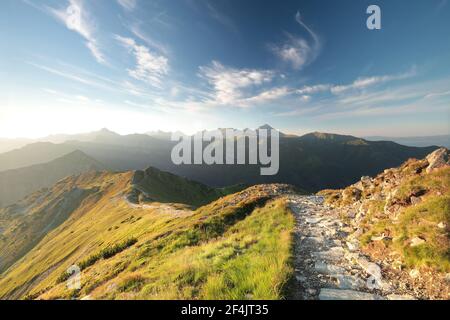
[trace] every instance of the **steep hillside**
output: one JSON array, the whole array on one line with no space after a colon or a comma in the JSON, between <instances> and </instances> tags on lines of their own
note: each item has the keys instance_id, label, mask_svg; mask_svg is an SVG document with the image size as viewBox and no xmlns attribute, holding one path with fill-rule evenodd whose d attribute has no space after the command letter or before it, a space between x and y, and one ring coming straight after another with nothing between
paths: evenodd
<instances>
[{"instance_id":1,"label":"steep hillside","mask_svg":"<svg viewBox=\"0 0 450 320\"><path fill-rule=\"evenodd\" d=\"M448 299L448 274L450 270L450 168L449 151L443 148L437 150L422 160L410 159L398 168L388 169L374 178L362 177L361 181L342 190L325 190L319 193L325 196L326 202L331 206L339 209L342 218L353 227L349 230L348 246L359 246L375 260L380 261L388 270L386 276L417 291L419 295Z\"/></svg>"},{"instance_id":2,"label":"steep hillside","mask_svg":"<svg viewBox=\"0 0 450 320\"><path fill-rule=\"evenodd\" d=\"M35 165L28 167L0 172L0 207L5 207L42 188L49 187L59 180L68 176L90 171L99 171L105 169L103 165L80 151L75 151L60 158L54 160L48 163Z\"/></svg>"},{"instance_id":3,"label":"steep hillside","mask_svg":"<svg viewBox=\"0 0 450 320\"><path fill-rule=\"evenodd\" d=\"M126 196L132 186L133 172L114 174L110 173L86 174L61 181L45 195L35 194L38 199L1 212L3 248L19 239L10 239L13 230L21 227L25 230L31 226L19 218L11 224L16 215L25 214L19 210L26 210L30 222L40 220L44 217L34 218L34 214L45 213L38 209L53 204L47 212L58 212L64 216L61 223L50 231L31 250L0 276L0 297L4 299L13 298L37 298L46 299L69 298L112 299L194 299L198 298L215 299L276 299L282 297L284 285L291 274L289 263L292 231L294 222L284 200L276 197L278 189L289 189L285 186L257 186L219 199L194 211L185 205L141 202L136 205L127 201ZM75 263L82 269L80 290L71 291L66 288L67 268ZM74 192L78 195L71 197L74 201L66 201L67 209L62 209L59 199L70 199L67 194Z\"/></svg>"},{"instance_id":4,"label":"steep hillside","mask_svg":"<svg viewBox=\"0 0 450 320\"><path fill-rule=\"evenodd\" d=\"M199 206L204 205L222 196L239 191L244 188L240 184L233 187L215 189L194 181L192 181L151 167L144 171L139 170L135 172L132 181L132 188L126 198L131 202L137 204L144 202L180 203L195 206Z\"/></svg>"}]
</instances>

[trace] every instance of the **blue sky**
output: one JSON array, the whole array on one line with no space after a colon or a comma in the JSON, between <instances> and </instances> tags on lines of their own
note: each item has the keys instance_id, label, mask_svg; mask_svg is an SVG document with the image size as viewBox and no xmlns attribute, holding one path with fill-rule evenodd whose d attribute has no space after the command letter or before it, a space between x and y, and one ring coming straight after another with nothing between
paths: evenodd
<instances>
[{"instance_id":1,"label":"blue sky","mask_svg":"<svg viewBox=\"0 0 450 320\"><path fill-rule=\"evenodd\" d=\"M159 130L181 130L189 133L197 130L224 127L246 128L268 123L286 132L297 133L320 131L360 135L411 136L450 133L450 0L410 1L302 1L214 0L3 0L0 5L0 83L0 137L37 137L49 134L91 131L106 127L121 134ZM366 26L366 9L371 4L380 5L382 15L382 30L369 30Z\"/></svg>"}]
</instances>

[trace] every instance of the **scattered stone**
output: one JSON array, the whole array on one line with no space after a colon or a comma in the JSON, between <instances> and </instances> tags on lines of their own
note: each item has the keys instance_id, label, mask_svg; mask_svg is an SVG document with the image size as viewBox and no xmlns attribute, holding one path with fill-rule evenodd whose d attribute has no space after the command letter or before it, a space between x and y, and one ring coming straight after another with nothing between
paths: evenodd
<instances>
[{"instance_id":1,"label":"scattered stone","mask_svg":"<svg viewBox=\"0 0 450 320\"><path fill-rule=\"evenodd\" d=\"M304 282L306 281L306 277L297 275L295 277L298 282Z\"/></svg>"},{"instance_id":2,"label":"scattered stone","mask_svg":"<svg viewBox=\"0 0 450 320\"><path fill-rule=\"evenodd\" d=\"M420 203L422 201L421 198L415 196L411 196L410 199L410 201L412 205L416 205Z\"/></svg>"},{"instance_id":3,"label":"scattered stone","mask_svg":"<svg viewBox=\"0 0 450 320\"><path fill-rule=\"evenodd\" d=\"M439 227L437 228L444 229L447 227L447 226L445 222L440 222L437 226Z\"/></svg>"},{"instance_id":4,"label":"scattered stone","mask_svg":"<svg viewBox=\"0 0 450 320\"><path fill-rule=\"evenodd\" d=\"M426 242L425 240L419 237L415 237L411 239L410 244L411 247L415 247L423 244Z\"/></svg>"},{"instance_id":5,"label":"scattered stone","mask_svg":"<svg viewBox=\"0 0 450 320\"><path fill-rule=\"evenodd\" d=\"M317 294L317 290L315 289L314 289L311 288L307 290L310 295L316 295Z\"/></svg>"},{"instance_id":6,"label":"scattered stone","mask_svg":"<svg viewBox=\"0 0 450 320\"><path fill-rule=\"evenodd\" d=\"M373 236L371 237L371 241L381 241L385 239L386 237L384 233L382 235L378 236Z\"/></svg>"},{"instance_id":7,"label":"scattered stone","mask_svg":"<svg viewBox=\"0 0 450 320\"><path fill-rule=\"evenodd\" d=\"M415 269L411 270L409 273L410 277L414 279L419 277L420 275L420 274L419 270Z\"/></svg>"},{"instance_id":8,"label":"scattered stone","mask_svg":"<svg viewBox=\"0 0 450 320\"><path fill-rule=\"evenodd\" d=\"M362 279L356 276L339 275L335 277L336 286L340 289L358 289L363 287L365 283Z\"/></svg>"},{"instance_id":9,"label":"scattered stone","mask_svg":"<svg viewBox=\"0 0 450 320\"><path fill-rule=\"evenodd\" d=\"M381 300L382 298L374 294L363 292L351 290L346 290L334 289L324 288L320 290L319 299L322 300Z\"/></svg>"},{"instance_id":10,"label":"scattered stone","mask_svg":"<svg viewBox=\"0 0 450 320\"><path fill-rule=\"evenodd\" d=\"M347 212L347 216L348 218L353 219L355 218L357 213L353 210L351 210Z\"/></svg>"},{"instance_id":11,"label":"scattered stone","mask_svg":"<svg viewBox=\"0 0 450 320\"><path fill-rule=\"evenodd\" d=\"M306 223L311 224L316 224L322 220L324 218L305 218Z\"/></svg>"},{"instance_id":12,"label":"scattered stone","mask_svg":"<svg viewBox=\"0 0 450 320\"><path fill-rule=\"evenodd\" d=\"M359 243L355 240L354 241L346 242L346 244L349 250L352 251L357 251L359 247Z\"/></svg>"}]
</instances>

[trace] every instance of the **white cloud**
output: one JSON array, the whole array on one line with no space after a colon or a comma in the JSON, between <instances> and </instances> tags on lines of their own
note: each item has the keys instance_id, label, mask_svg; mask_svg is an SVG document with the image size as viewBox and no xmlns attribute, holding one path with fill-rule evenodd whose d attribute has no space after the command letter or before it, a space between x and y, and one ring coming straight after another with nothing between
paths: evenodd
<instances>
[{"instance_id":1,"label":"white cloud","mask_svg":"<svg viewBox=\"0 0 450 320\"><path fill-rule=\"evenodd\" d=\"M128 74L132 77L138 80L143 81L155 87L161 87L161 79L169 73L169 63L167 57L150 51L147 47L137 44L134 39L118 36L114 37L126 48L133 54L136 60L136 67L133 69L128 69Z\"/></svg>"},{"instance_id":2,"label":"white cloud","mask_svg":"<svg viewBox=\"0 0 450 320\"><path fill-rule=\"evenodd\" d=\"M287 42L281 46L271 46L274 53L283 61L291 65L294 69L299 70L305 66L313 62L317 57L320 51L321 47L321 43L320 39L316 33L305 24L302 20L299 12L298 11L295 17L298 24L299 24L307 31L310 36L312 40L310 42L302 38L287 34L288 38Z\"/></svg>"},{"instance_id":3,"label":"white cloud","mask_svg":"<svg viewBox=\"0 0 450 320\"><path fill-rule=\"evenodd\" d=\"M64 9L56 9L48 7L47 10L49 12L60 21L65 24L68 29L78 33L86 40L86 46L97 61L102 64L106 64L106 60L99 46L98 41L95 36L94 23L87 10L85 9L83 0L69 0L69 5Z\"/></svg>"},{"instance_id":4,"label":"white cloud","mask_svg":"<svg viewBox=\"0 0 450 320\"><path fill-rule=\"evenodd\" d=\"M264 84L270 82L274 77L274 72L269 70L241 69L229 68L214 60L210 66L204 66L200 67L200 76L207 80L209 84L213 86L214 90L214 99L217 104L232 104L243 98L243 89L246 89Z\"/></svg>"},{"instance_id":5,"label":"white cloud","mask_svg":"<svg viewBox=\"0 0 450 320\"><path fill-rule=\"evenodd\" d=\"M302 101L307 102L311 100L311 96L307 95L302 95L301 98Z\"/></svg>"},{"instance_id":6,"label":"white cloud","mask_svg":"<svg viewBox=\"0 0 450 320\"><path fill-rule=\"evenodd\" d=\"M137 0L117 0L118 3L125 9L129 11L130 11L134 10L137 4Z\"/></svg>"}]
</instances>

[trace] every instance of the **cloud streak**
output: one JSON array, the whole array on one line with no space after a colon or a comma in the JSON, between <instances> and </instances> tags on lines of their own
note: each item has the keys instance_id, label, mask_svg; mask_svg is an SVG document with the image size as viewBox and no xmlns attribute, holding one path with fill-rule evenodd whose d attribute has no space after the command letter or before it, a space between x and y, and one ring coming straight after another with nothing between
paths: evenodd
<instances>
[{"instance_id":1,"label":"cloud streak","mask_svg":"<svg viewBox=\"0 0 450 320\"><path fill-rule=\"evenodd\" d=\"M57 9L46 7L47 11L58 20L62 22L68 29L81 35L86 41L86 46L98 63L107 64L106 59L100 47L97 39L95 36L95 30L93 20L89 13L85 8L83 0L69 0L69 5L63 9Z\"/></svg>"},{"instance_id":2,"label":"cloud streak","mask_svg":"<svg viewBox=\"0 0 450 320\"><path fill-rule=\"evenodd\" d=\"M132 11L136 8L137 4L137 0L117 0L118 4L124 8L124 9L128 11Z\"/></svg>"}]
</instances>

